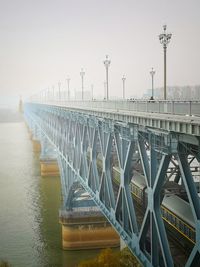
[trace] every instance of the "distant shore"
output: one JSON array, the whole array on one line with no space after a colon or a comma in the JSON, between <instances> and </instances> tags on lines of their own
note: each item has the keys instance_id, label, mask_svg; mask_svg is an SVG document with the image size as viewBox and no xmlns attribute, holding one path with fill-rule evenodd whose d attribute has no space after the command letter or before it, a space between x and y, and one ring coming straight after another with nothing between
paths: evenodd
<instances>
[{"instance_id":1,"label":"distant shore","mask_svg":"<svg viewBox=\"0 0 200 267\"><path fill-rule=\"evenodd\" d=\"M23 121L23 117L21 113L15 110L9 109L0 108L0 123L13 122L19 122Z\"/></svg>"}]
</instances>

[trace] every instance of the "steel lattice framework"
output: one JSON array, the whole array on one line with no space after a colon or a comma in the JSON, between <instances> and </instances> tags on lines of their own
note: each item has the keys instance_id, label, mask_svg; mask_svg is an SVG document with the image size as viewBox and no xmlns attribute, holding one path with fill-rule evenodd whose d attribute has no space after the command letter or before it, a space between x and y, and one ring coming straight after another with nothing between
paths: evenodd
<instances>
[{"instance_id":1,"label":"steel lattice framework","mask_svg":"<svg viewBox=\"0 0 200 267\"><path fill-rule=\"evenodd\" d=\"M43 155L47 143L52 145L53 151L57 156L61 173L62 190L65 208L69 206L70 189L74 182L78 180L90 195L130 249L137 257L144 266L174 266L174 262L170 248L165 226L161 214L161 205L163 197L163 184L176 172L176 181L182 180L185 187L195 223L196 241L185 266L197 266L200 256L200 203L196 187L190 167L191 161L187 155L191 155L200 163L199 136L185 134L172 131L164 131L160 129L124 121L120 121L98 116L73 109L50 105L27 103L25 107L25 117L36 138L41 139ZM131 194L130 183L132 178L133 160L134 155L140 160L147 187L147 204L141 224L139 222L135 202ZM115 185L112 172L113 162L115 162L120 174L119 183ZM174 163L173 171L168 172L170 162Z\"/></svg>"}]
</instances>

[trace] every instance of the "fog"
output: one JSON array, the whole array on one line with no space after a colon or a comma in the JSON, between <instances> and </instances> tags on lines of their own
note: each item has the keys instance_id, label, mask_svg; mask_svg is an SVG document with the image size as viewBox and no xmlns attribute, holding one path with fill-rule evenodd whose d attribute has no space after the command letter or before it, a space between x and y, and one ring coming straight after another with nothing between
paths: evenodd
<instances>
[{"instance_id":1,"label":"fog","mask_svg":"<svg viewBox=\"0 0 200 267\"><path fill-rule=\"evenodd\" d=\"M151 88L151 78L149 72L153 66L156 71L155 78L155 87L163 86L163 49L157 36L162 32L163 23L167 23L167 31L173 34L167 50L167 85L191 85L200 84L200 77L199 73L200 67L200 22L199 18L200 0L172 0L166 1L160 0L144 1L128 0L47 0L0 0L0 105L12 105L18 101L20 94L24 98L49 87L51 89L53 85L57 88L60 80L62 88L66 89L66 77L70 76L70 88L72 96L75 90L81 90L81 84L80 71L82 67L85 71L84 84L85 90L90 90L92 83L94 87L94 97L103 96L104 92L105 70L103 63L106 54L111 60L109 71L109 95L118 97L122 97L122 75L126 76L126 97L136 96L141 97L147 88Z\"/></svg>"}]
</instances>

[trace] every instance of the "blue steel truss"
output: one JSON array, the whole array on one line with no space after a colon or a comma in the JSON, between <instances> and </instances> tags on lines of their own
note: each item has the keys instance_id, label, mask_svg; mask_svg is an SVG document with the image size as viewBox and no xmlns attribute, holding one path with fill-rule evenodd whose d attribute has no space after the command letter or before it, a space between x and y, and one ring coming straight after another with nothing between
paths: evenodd
<instances>
[{"instance_id":1,"label":"blue steel truss","mask_svg":"<svg viewBox=\"0 0 200 267\"><path fill-rule=\"evenodd\" d=\"M199 137L195 135L195 143L189 138L184 138L182 134L154 129L150 127L144 127L138 124L112 120L71 109L50 105L27 103L24 108L26 121L36 137L41 140L43 146L48 143L52 146L58 160L61 174L62 192L64 201L63 205L66 209L70 208L69 194L74 181L79 181L85 189L92 197L97 205L133 253L140 261L143 266L175 266L161 213L161 204L163 197L162 190L164 184L169 177L167 173L170 162L179 162L174 167L178 170L176 180L181 179L185 187L195 223L196 241L185 266L197 266L200 255L200 203L195 183L190 168L190 163L187 155L193 155L199 163L200 161ZM147 204L142 222L140 227L137 218L136 206L131 194L130 183L132 178L133 160L133 155L138 153L147 187ZM112 171L114 155L115 156L120 175L118 188L114 185Z\"/></svg>"}]
</instances>

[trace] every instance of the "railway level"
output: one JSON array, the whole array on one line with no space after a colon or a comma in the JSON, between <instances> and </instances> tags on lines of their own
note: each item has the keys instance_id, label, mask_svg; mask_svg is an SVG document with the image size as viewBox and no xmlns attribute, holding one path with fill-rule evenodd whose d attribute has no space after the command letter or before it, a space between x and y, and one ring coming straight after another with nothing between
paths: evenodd
<instances>
[{"instance_id":1,"label":"railway level","mask_svg":"<svg viewBox=\"0 0 200 267\"><path fill-rule=\"evenodd\" d=\"M161 206L162 219L163 219L165 225L169 243L170 248L174 262L176 267L180 267L184 266L191 251L195 243L195 230L194 221L192 213L187 197L184 186L181 185L171 180L166 182L164 186L164 194ZM136 211L137 221L140 228L143 221L147 203L147 188L145 180L144 175L139 173L137 170L134 170L132 180L131 178L130 188L133 199L134 205ZM115 198L117 198L118 192L118 188L120 177L119 167L113 166L112 169L113 185ZM101 173L101 169L102 167L101 162L98 157L97 164L99 173ZM194 165L196 166L192 166L192 172L199 173L199 166ZM166 173L170 173L175 169L171 165Z\"/></svg>"}]
</instances>

